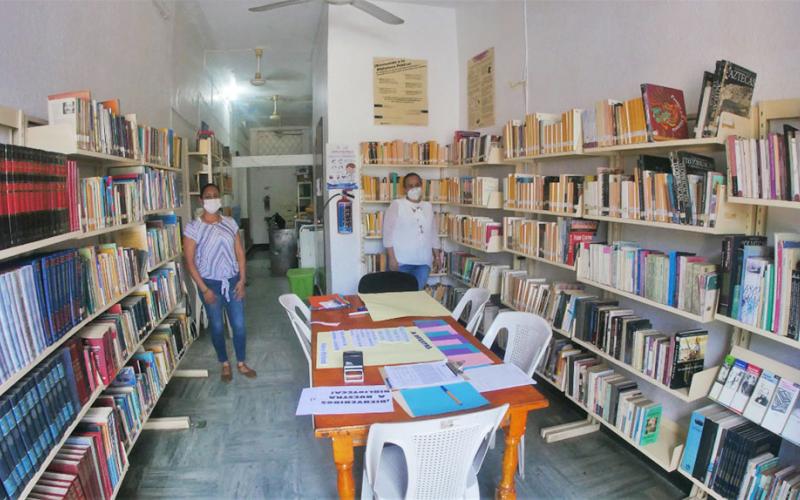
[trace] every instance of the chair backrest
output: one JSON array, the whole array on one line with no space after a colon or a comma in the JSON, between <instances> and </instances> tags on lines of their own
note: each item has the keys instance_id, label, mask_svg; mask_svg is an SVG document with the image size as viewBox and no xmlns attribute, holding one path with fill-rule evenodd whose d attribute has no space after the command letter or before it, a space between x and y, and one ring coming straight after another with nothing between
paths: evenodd
<instances>
[{"instance_id":1,"label":"chair backrest","mask_svg":"<svg viewBox=\"0 0 800 500\"><path fill-rule=\"evenodd\" d=\"M538 365L552 337L551 327L545 319L535 314L524 312L501 312L495 319L484 337L482 342L487 348L491 348L499 332L504 329L507 331L507 337L504 361L508 363L512 363L531 376Z\"/></svg>"},{"instance_id":2,"label":"chair backrest","mask_svg":"<svg viewBox=\"0 0 800 500\"><path fill-rule=\"evenodd\" d=\"M510 405L506 404L496 408L436 419L398 423L374 424L370 427L365 455L365 465L369 486L375 488L382 450L387 443L401 447L405 458L407 483L405 498L429 498L433 499L452 498L462 498L466 490L469 474L479 472L488 447L489 439L495 432ZM390 471L395 474L403 471Z\"/></svg>"},{"instance_id":3,"label":"chair backrest","mask_svg":"<svg viewBox=\"0 0 800 500\"><path fill-rule=\"evenodd\" d=\"M466 329L474 335L483 316L484 309L490 298L490 291L484 288L470 288L462 297L452 313L452 317L458 321L463 315L467 309Z\"/></svg>"},{"instance_id":4,"label":"chair backrest","mask_svg":"<svg viewBox=\"0 0 800 500\"><path fill-rule=\"evenodd\" d=\"M310 310L296 294L284 294L279 297L279 303L283 306L286 311L296 335L300 343L309 365L309 371L311 366L311 333L309 325L310 317Z\"/></svg>"},{"instance_id":5,"label":"chair backrest","mask_svg":"<svg viewBox=\"0 0 800 500\"><path fill-rule=\"evenodd\" d=\"M395 292L418 291L418 283L416 277L410 274L396 271L387 271L367 274L362 277L359 282L358 289L358 293L378 293Z\"/></svg>"}]
</instances>

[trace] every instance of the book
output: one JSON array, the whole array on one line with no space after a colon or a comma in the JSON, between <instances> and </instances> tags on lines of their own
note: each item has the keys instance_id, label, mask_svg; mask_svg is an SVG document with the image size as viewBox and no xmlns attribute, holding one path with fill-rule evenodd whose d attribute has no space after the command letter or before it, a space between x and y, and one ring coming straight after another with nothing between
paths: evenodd
<instances>
[{"instance_id":1,"label":"book","mask_svg":"<svg viewBox=\"0 0 800 500\"><path fill-rule=\"evenodd\" d=\"M706 345L708 341L708 330L691 330L687 331L675 333L673 345L674 353L669 382L669 387L673 389L688 387L691 385L692 378L695 373L703 370L705 357Z\"/></svg>"},{"instance_id":2,"label":"book","mask_svg":"<svg viewBox=\"0 0 800 500\"><path fill-rule=\"evenodd\" d=\"M743 415L750 420L756 423L760 424L768 408L780 380L780 377L772 373L767 370L763 370L760 377L744 410Z\"/></svg>"},{"instance_id":3,"label":"book","mask_svg":"<svg viewBox=\"0 0 800 500\"><path fill-rule=\"evenodd\" d=\"M800 385L785 379L781 379L778 384L768 409L760 426L777 434L781 433L797 400L800 393Z\"/></svg>"},{"instance_id":4,"label":"book","mask_svg":"<svg viewBox=\"0 0 800 500\"><path fill-rule=\"evenodd\" d=\"M393 392L396 400L406 413L413 417L428 416L477 408L490 404L469 382L448 383L440 386L405 389Z\"/></svg>"},{"instance_id":5,"label":"book","mask_svg":"<svg viewBox=\"0 0 800 500\"><path fill-rule=\"evenodd\" d=\"M683 91L653 84L642 84L641 88L645 111L648 135L649 141L662 141L688 138L688 126Z\"/></svg>"}]
</instances>

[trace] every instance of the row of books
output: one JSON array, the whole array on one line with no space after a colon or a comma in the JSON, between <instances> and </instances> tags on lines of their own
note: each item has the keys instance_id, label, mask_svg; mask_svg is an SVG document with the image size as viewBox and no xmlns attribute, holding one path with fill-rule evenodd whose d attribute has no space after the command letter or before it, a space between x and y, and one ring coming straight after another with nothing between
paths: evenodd
<instances>
[{"instance_id":1,"label":"row of books","mask_svg":"<svg viewBox=\"0 0 800 500\"><path fill-rule=\"evenodd\" d=\"M567 297L574 293L579 293L586 287L581 283L558 282L549 282L545 279L533 277L525 270L514 270L508 269L502 271L501 280L501 302L518 311L534 313L544 318L555 328L564 331L570 330L571 326L567 325L564 318L568 301L564 301L562 297Z\"/></svg>"},{"instance_id":2,"label":"row of books","mask_svg":"<svg viewBox=\"0 0 800 500\"><path fill-rule=\"evenodd\" d=\"M580 150L582 134L581 129L581 110L571 109L561 114L541 113L534 113L526 115L524 121L516 120L509 121L504 127L503 136L506 158L511 158L568 152L576 152Z\"/></svg>"},{"instance_id":3,"label":"row of books","mask_svg":"<svg viewBox=\"0 0 800 500\"><path fill-rule=\"evenodd\" d=\"M81 223L83 231L91 231L107 227L131 223L143 220L144 208L141 183L134 179L123 176L90 177L81 179Z\"/></svg>"},{"instance_id":4,"label":"row of books","mask_svg":"<svg viewBox=\"0 0 800 500\"><path fill-rule=\"evenodd\" d=\"M381 237L383 234L383 219L384 211L376 211L374 212L366 212L362 213L362 225L363 235L367 237Z\"/></svg>"},{"instance_id":5,"label":"row of books","mask_svg":"<svg viewBox=\"0 0 800 500\"><path fill-rule=\"evenodd\" d=\"M469 283L471 287L484 288L493 294L500 293L501 277L503 270L511 268L510 266L491 263L468 253L455 251L448 254L447 257L451 274L455 275L465 282Z\"/></svg>"},{"instance_id":6,"label":"row of books","mask_svg":"<svg viewBox=\"0 0 800 500\"><path fill-rule=\"evenodd\" d=\"M499 136L472 131L455 131L452 147L452 159L453 163L463 165L493 161L500 156L501 145L502 138Z\"/></svg>"},{"instance_id":7,"label":"row of books","mask_svg":"<svg viewBox=\"0 0 800 500\"><path fill-rule=\"evenodd\" d=\"M502 223L490 219L492 218L459 214L448 214L448 237L456 242L479 248L485 251L491 252L500 251L502 247Z\"/></svg>"},{"instance_id":8,"label":"row of books","mask_svg":"<svg viewBox=\"0 0 800 500\"><path fill-rule=\"evenodd\" d=\"M137 124L136 114L121 114L119 100L115 99L103 101L93 100L89 91L75 91L48 96L48 115L49 125L66 125L75 131L77 138L77 147L82 150L91 151L177 168L182 168L182 139L175 134L172 129L151 127Z\"/></svg>"},{"instance_id":9,"label":"row of books","mask_svg":"<svg viewBox=\"0 0 800 500\"><path fill-rule=\"evenodd\" d=\"M800 407L797 402L800 391L800 383L778 375L747 361L729 355L726 356L709 393L709 398L769 431L779 435L800 446Z\"/></svg>"},{"instance_id":10,"label":"row of books","mask_svg":"<svg viewBox=\"0 0 800 500\"><path fill-rule=\"evenodd\" d=\"M588 410L640 446L646 446L658 442L662 414L662 405L643 396L635 382L616 372L597 357L578 348L567 339L554 338L545 353L538 370Z\"/></svg>"},{"instance_id":11,"label":"row of books","mask_svg":"<svg viewBox=\"0 0 800 500\"><path fill-rule=\"evenodd\" d=\"M632 176L603 167L599 168L596 176L586 178L584 193L584 215L604 215L619 218L709 227L715 227L717 209L725 184L725 175L714 171L714 159L700 155L680 151L671 153L669 158L641 155L638 160Z\"/></svg>"},{"instance_id":12,"label":"row of books","mask_svg":"<svg viewBox=\"0 0 800 500\"><path fill-rule=\"evenodd\" d=\"M583 194L584 176L563 174L558 176L552 176L533 174L517 174L508 175L503 181L503 191L505 195L505 207L510 209L531 210L541 210L569 214L579 214L581 209L581 199Z\"/></svg>"},{"instance_id":13,"label":"row of books","mask_svg":"<svg viewBox=\"0 0 800 500\"><path fill-rule=\"evenodd\" d=\"M586 279L646 298L655 302L673 307L700 316L705 320L713 319L713 310L719 290L717 265L709 263L706 259L688 252L674 251L665 252L642 248L638 242L617 241L611 244L599 243L591 243L581 248L577 261L577 274L579 279Z\"/></svg>"},{"instance_id":14,"label":"row of books","mask_svg":"<svg viewBox=\"0 0 800 500\"><path fill-rule=\"evenodd\" d=\"M694 411L692 414L680 466L682 470L710 488L724 498L792 498L787 496L774 497L770 490L774 487L751 484L751 478L757 465L778 456L781 438L729 410L713 404ZM762 491L759 496L744 496L748 492L752 494L758 490ZM777 459L772 461L772 466L777 467ZM780 469L772 470L773 475Z\"/></svg>"},{"instance_id":15,"label":"row of books","mask_svg":"<svg viewBox=\"0 0 800 500\"><path fill-rule=\"evenodd\" d=\"M0 378L3 382L31 363L45 349L56 342L85 318L144 279L144 256L141 250L117 247L114 243L100 246L61 251L12 262L8 270L0 274L0 295L6 307L0 308Z\"/></svg>"},{"instance_id":16,"label":"row of books","mask_svg":"<svg viewBox=\"0 0 800 500\"><path fill-rule=\"evenodd\" d=\"M727 140L727 159L731 190L734 196L759 199L800 201L800 148L798 144L796 128L786 124L783 134L769 133L766 139L751 139L729 136Z\"/></svg>"},{"instance_id":17,"label":"row of books","mask_svg":"<svg viewBox=\"0 0 800 500\"><path fill-rule=\"evenodd\" d=\"M388 260L386 254L383 252L379 253L369 253L365 254L364 271L366 273L370 273L388 271Z\"/></svg>"},{"instance_id":18,"label":"row of books","mask_svg":"<svg viewBox=\"0 0 800 500\"><path fill-rule=\"evenodd\" d=\"M648 143L647 116L643 97L639 96L625 101L610 99L598 101L591 107L581 111L583 147L588 148L630 144ZM674 105L680 106L683 114L669 117L674 120L682 120L682 128L686 127L685 107L683 105L683 93L674 89L661 88L674 92L681 100Z\"/></svg>"},{"instance_id":19,"label":"row of books","mask_svg":"<svg viewBox=\"0 0 800 500\"><path fill-rule=\"evenodd\" d=\"M149 304L151 308L151 316L155 318L159 318L163 317L169 313L181 299L183 295L183 270L180 262L176 262L149 273L149 279L148 283L150 291L151 297Z\"/></svg>"},{"instance_id":20,"label":"row of books","mask_svg":"<svg viewBox=\"0 0 800 500\"><path fill-rule=\"evenodd\" d=\"M481 206L490 206L493 197L498 197L496 193L500 193L500 183L499 179L491 177L482 177L462 176L462 177L450 179L449 190L447 202Z\"/></svg>"},{"instance_id":21,"label":"row of books","mask_svg":"<svg viewBox=\"0 0 800 500\"><path fill-rule=\"evenodd\" d=\"M760 236L730 235L722 240L722 254L720 296L717 312L746 324L795 339L800 339L800 234L779 232L774 234L774 250L767 246L767 237Z\"/></svg>"},{"instance_id":22,"label":"row of books","mask_svg":"<svg viewBox=\"0 0 800 500\"><path fill-rule=\"evenodd\" d=\"M176 215L162 215L160 216L150 216L146 222L147 243L148 251L148 268L152 268L164 261L177 255L182 252L182 241L180 224Z\"/></svg>"},{"instance_id":23,"label":"row of books","mask_svg":"<svg viewBox=\"0 0 800 500\"><path fill-rule=\"evenodd\" d=\"M669 335L654 329L650 319L637 315L635 311L621 306L617 300L606 300L588 293L580 292L572 295L567 310L569 327L573 322L573 337L591 344L610 356L630 366L644 375L674 389L690 387L694 374L703 370L709 331L702 329L685 330Z\"/></svg>"},{"instance_id":24,"label":"row of books","mask_svg":"<svg viewBox=\"0 0 800 500\"><path fill-rule=\"evenodd\" d=\"M401 140L395 140L386 142L370 141L361 143L360 148L363 164L426 164L437 165L446 164L451 157L449 145L440 145L437 141L415 142L408 142Z\"/></svg>"},{"instance_id":25,"label":"row of books","mask_svg":"<svg viewBox=\"0 0 800 500\"><path fill-rule=\"evenodd\" d=\"M394 172L390 172L387 176L382 177L361 175L361 186L363 199L369 201L389 201L406 196L403 181L404 177Z\"/></svg>"},{"instance_id":26,"label":"row of books","mask_svg":"<svg viewBox=\"0 0 800 500\"><path fill-rule=\"evenodd\" d=\"M11 247L66 233L76 231L80 228L78 206L78 172L76 163L62 155L41 150L12 145L0 144L0 249Z\"/></svg>"},{"instance_id":27,"label":"row of books","mask_svg":"<svg viewBox=\"0 0 800 500\"><path fill-rule=\"evenodd\" d=\"M142 166L114 168L113 182L134 181L138 183L144 209L148 211L161 210L179 208L182 204L182 177L180 173L167 171L161 169Z\"/></svg>"},{"instance_id":28,"label":"row of books","mask_svg":"<svg viewBox=\"0 0 800 500\"><path fill-rule=\"evenodd\" d=\"M503 222L504 249L547 260L555 263L574 266L577 248L582 244L589 242L596 241L599 227L598 221L558 217L557 221L552 222L528 219L520 217L504 217Z\"/></svg>"},{"instance_id":29,"label":"row of books","mask_svg":"<svg viewBox=\"0 0 800 500\"><path fill-rule=\"evenodd\" d=\"M426 285L424 290L436 300L448 309L453 310L466 292L467 288L459 286L455 286L439 282L433 285Z\"/></svg>"}]
</instances>

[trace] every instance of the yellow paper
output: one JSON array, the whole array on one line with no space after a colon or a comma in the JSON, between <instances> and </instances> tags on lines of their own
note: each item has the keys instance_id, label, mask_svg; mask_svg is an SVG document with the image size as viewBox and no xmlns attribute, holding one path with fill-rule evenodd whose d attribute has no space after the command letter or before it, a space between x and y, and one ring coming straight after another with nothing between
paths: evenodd
<instances>
[{"instance_id":1,"label":"yellow paper","mask_svg":"<svg viewBox=\"0 0 800 500\"><path fill-rule=\"evenodd\" d=\"M444 355L430 340L422 331L415 327L404 327L409 331L408 342L381 342L369 347L356 347L351 340L347 345L340 349L334 348L334 331L321 332L317 334L317 355L316 364L317 368L343 368L343 352L347 350L360 350L363 354L364 366L375 366L436 361L445 359ZM349 335L351 331L345 331L350 339Z\"/></svg>"},{"instance_id":2,"label":"yellow paper","mask_svg":"<svg viewBox=\"0 0 800 500\"><path fill-rule=\"evenodd\" d=\"M423 291L413 292L396 292L373 294L359 294L374 322L410 316L433 317L450 316L451 313L427 293Z\"/></svg>"}]
</instances>

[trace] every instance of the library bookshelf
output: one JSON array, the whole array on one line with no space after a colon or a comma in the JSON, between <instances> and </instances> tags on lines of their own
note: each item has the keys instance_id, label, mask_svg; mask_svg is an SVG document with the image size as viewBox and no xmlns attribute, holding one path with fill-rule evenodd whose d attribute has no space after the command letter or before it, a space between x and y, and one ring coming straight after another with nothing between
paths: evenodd
<instances>
[{"instance_id":1,"label":"library bookshelf","mask_svg":"<svg viewBox=\"0 0 800 500\"><path fill-rule=\"evenodd\" d=\"M135 220L122 224L108 225L90 230L78 230L0 250L0 263L23 257L35 252L46 250L55 250L104 243L116 243L122 246L152 251L148 246L146 225L148 216L174 214L183 208L187 198L187 187L188 157L184 140L173 154L180 156L174 160L181 168L80 149L74 128L62 125L40 125L26 128L24 135L25 146L63 154L76 162L79 178L114 175L114 169L124 167L146 167L172 173L179 178L184 191L175 194L178 203L168 203L157 209L143 211L141 220ZM0 386L0 395L5 394L49 357L78 335L81 330L106 312L113 306L132 294L150 290L150 276L145 278L98 305L93 312L44 349L29 362L7 378ZM102 385L95 389L64 431L61 437L48 452L32 477L21 489L20 498L27 498L39 479L85 415L107 387ZM178 282L178 298L161 317L150 320L147 330L139 333L137 345L128 346L120 367L127 365L137 351L141 349L154 331L174 313L186 318L187 326L191 319L186 314L186 286ZM182 258L182 252L178 251L144 269L143 274L148 275L166 266L174 264ZM180 358L185 354L194 339L190 332ZM121 477L114 496L122 483ZM158 403L157 398L153 403L153 407Z\"/></svg>"}]
</instances>

